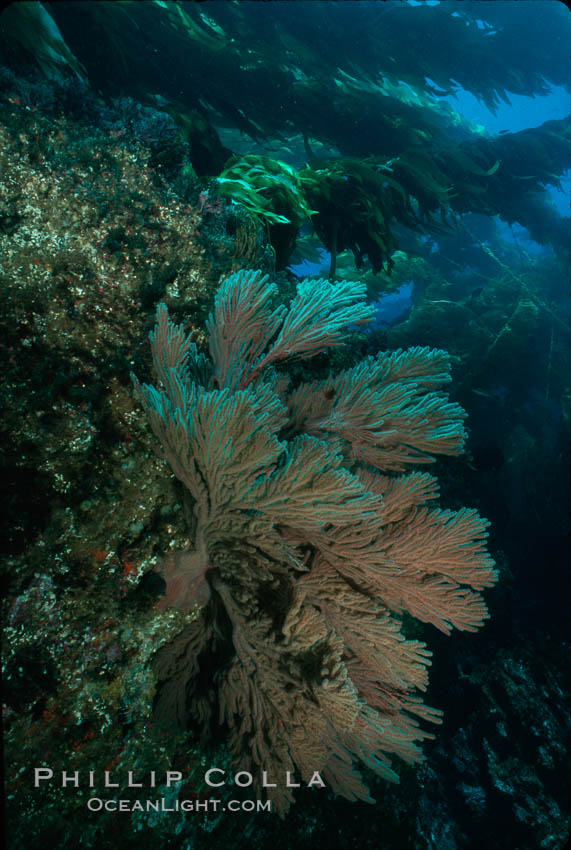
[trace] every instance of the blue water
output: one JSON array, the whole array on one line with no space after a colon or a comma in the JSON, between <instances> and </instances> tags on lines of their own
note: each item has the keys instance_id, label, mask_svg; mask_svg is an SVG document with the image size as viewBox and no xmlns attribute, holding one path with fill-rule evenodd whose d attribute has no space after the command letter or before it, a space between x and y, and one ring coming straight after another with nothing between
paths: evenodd
<instances>
[{"instance_id":1,"label":"blue water","mask_svg":"<svg viewBox=\"0 0 571 850\"><path fill-rule=\"evenodd\" d=\"M404 319L409 312L412 304L413 282L414 281L410 280L399 287L397 291L390 293L383 294L373 303L376 308L376 314L373 320L372 327L377 328L390 326L393 322Z\"/></svg>"}]
</instances>

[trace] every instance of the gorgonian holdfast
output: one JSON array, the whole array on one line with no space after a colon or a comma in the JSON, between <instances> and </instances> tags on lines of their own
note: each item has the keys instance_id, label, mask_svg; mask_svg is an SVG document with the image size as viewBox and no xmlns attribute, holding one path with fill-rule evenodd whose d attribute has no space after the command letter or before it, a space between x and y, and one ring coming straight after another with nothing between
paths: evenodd
<instances>
[{"instance_id":1,"label":"gorgonian holdfast","mask_svg":"<svg viewBox=\"0 0 571 850\"><path fill-rule=\"evenodd\" d=\"M167 462L188 492L192 505L193 549L169 555L160 567L167 589L158 607L202 608L197 619L159 652L154 663L159 682L156 712L167 724L186 726L193 720L207 741L215 727L222 728L237 765L259 778L265 769L273 777L297 776L307 783L317 770L331 790L347 798L372 801L357 768L359 761L387 779L397 779L389 759L392 753L412 763L423 757L417 742L431 736L420 728L417 718L439 723L442 714L421 702L431 655L423 642L404 638L400 619L405 611L449 634L452 627L474 632L488 617L480 592L497 580L486 546L487 524L474 510L446 511L437 507L438 487L435 477L421 472L403 473L410 465L431 462L435 453L457 455L464 444L463 410L440 389L451 378L448 354L420 347L377 355L324 380L305 382L292 389L288 378L273 368L280 360L311 356L341 342L344 326L368 321L374 309L364 304L365 286L357 282L302 281L289 308L271 306L278 288L259 272L241 271L227 278L216 295L214 311L207 323L211 359L203 356L161 303L150 339L159 388L132 379ZM293 797L285 782L266 790L277 811L284 814Z\"/></svg>"}]
</instances>

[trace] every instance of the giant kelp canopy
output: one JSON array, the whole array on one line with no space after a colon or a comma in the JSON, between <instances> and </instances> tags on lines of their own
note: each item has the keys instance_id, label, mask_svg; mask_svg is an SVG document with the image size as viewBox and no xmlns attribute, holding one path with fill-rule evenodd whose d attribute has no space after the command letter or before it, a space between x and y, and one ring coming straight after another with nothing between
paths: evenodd
<instances>
[{"instance_id":1,"label":"giant kelp canopy","mask_svg":"<svg viewBox=\"0 0 571 850\"><path fill-rule=\"evenodd\" d=\"M237 154L244 136L278 161L274 167L266 160L269 175L287 166L303 167L308 194L299 204L315 211L315 230L332 254L344 246L352 249L357 261L368 255L375 270L388 263L396 244L390 223L428 230L443 226L448 213L478 212L522 223L537 240L562 248L569 234L544 197L544 187L556 185L571 161L571 125L568 118L517 133L493 136L464 119L443 97L463 88L493 110L512 93L531 96L547 95L553 85L569 85L567 58L571 18L560 2L477 3L323 2L193 2L172 0L20 3L8 8L1 19L0 43L9 62L25 57L39 63L45 73L60 74L65 65L108 99L125 96L161 104L182 123L191 121L197 162L201 125L204 137L198 173L218 176L221 171L219 132L227 149ZM287 262L282 248L279 265ZM273 205L268 194L266 211Z\"/></svg>"}]
</instances>

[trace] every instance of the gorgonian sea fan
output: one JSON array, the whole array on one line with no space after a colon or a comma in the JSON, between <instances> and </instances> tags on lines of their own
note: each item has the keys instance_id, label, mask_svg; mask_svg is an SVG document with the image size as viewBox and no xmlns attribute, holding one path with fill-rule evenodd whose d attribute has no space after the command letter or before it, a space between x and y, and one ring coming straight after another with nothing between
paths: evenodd
<instances>
[{"instance_id":1,"label":"gorgonian sea fan","mask_svg":"<svg viewBox=\"0 0 571 850\"><path fill-rule=\"evenodd\" d=\"M240 271L221 285L208 324L210 358L205 358L160 304L151 342L158 387L133 382L169 466L186 489L192 508L193 549L168 555L161 567L167 590L160 605L186 609L201 605L199 617L156 655L155 668L159 682L156 714L169 725L198 725L205 740L221 725L237 764L255 776L258 790L263 769L280 780L266 793L283 815L293 798L284 781L287 772L308 782L317 770L332 790L349 799L372 800L357 768L361 762L386 779L397 779L389 759L394 754L412 763L422 758L418 743L428 736L417 720L440 722L440 713L421 702L431 655L422 641L406 639L400 626L403 611L447 633L454 627L472 632L483 624L488 612L479 591L493 584L497 577L486 549L487 523L473 510L448 511L439 509L437 479L408 467L431 462L435 453L457 455L464 444L463 409L449 401L441 386L450 380L450 360L444 351L416 348L377 355L326 379L290 386L288 378L273 368L281 361L310 356L342 342L344 326L367 321L371 315L362 283L304 280L289 308L271 306L277 290L260 272Z\"/></svg>"}]
</instances>

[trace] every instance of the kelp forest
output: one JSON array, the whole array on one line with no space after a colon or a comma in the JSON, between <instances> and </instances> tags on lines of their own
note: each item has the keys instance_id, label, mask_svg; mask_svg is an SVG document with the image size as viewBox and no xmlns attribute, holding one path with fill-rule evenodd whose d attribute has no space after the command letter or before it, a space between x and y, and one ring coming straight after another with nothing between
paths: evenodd
<instances>
[{"instance_id":1,"label":"kelp forest","mask_svg":"<svg viewBox=\"0 0 571 850\"><path fill-rule=\"evenodd\" d=\"M571 16L563 2L226 0L30 0L6 4L0 13L0 277L3 366L1 434L4 781L8 848L169 848L353 848L394 850L563 850L569 838L569 498L570 310L569 289L571 122L569 113Z\"/></svg>"}]
</instances>

